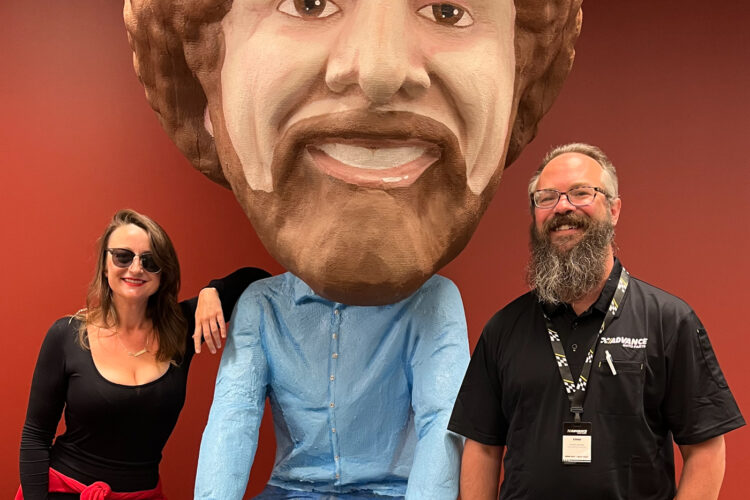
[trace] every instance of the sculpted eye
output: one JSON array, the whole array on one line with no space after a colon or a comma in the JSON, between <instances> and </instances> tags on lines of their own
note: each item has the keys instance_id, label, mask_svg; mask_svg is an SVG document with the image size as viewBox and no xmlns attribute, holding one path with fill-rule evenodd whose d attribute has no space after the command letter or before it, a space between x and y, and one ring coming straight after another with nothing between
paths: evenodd
<instances>
[{"instance_id":1,"label":"sculpted eye","mask_svg":"<svg viewBox=\"0 0 750 500\"><path fill-rule=\"evenodd\" d=\"M432 20L440 24L459 27L466 27L472 25L474 21L470 14L464 9L453 4L447 3L437 3L423 7L416 12L420 15Z\"/></svg>"},{"instance_id":2,"label":"sculpted eye","mask_svg":"<svg viewBox=\"0 0 750 500\"><path fill-rule=\"evenodd\" d=\"M309 19L324 18L328 17L340 11L340 8L333 2L329 0L284 0L277 8L278 11L291 16Z\"/></svg>"}]
</instances>

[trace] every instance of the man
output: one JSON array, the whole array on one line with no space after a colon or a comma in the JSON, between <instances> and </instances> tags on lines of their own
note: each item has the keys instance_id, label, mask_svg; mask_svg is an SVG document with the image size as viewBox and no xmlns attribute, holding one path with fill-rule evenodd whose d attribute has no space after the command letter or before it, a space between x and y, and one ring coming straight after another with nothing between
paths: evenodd
<instances>
[{"instance_id":1,"label":"man","mask_svg":"<svg viewBox=\"0 0 750 500\"><path fill-rule=\"evenodd\" d=\"M277 459L266 495L376 495L420 499L456 498L460 441L445 428L469 356L463 308L455 285L433 274L463 250L496 189L504 166L512 162L535 133L537 122L550 106L572 64L573 46L580 28L580 0L474 0L457 3L415 3L410 0L269 0L217 1L127 0L124 11L138 74L165 129L198 169L232 189L269 252L290 272L249 288L239 302L217 380L216 394L202 444L196 487L196 498L241 498L257 443L258 427L266 395L271 400L277 437Z\"/></svg>"},{"instance_id":2,"label":"man","mask_svg":"<svg viewBox=\"0 0 750 500\"><path fill-rule=\"evenodd\" d=\"M532 211L531 252L528 280L533 290L502 309L488 322L474 352L450 420L449 429L467 437L462 463L461 495L465 500L497 498L502 458L505 468L500 499L596 499L667 500L676 496L672 439L678 444L684 461L677 499L717 499L724 472L724 433L745 424L722 374L702 324L687 303L628 274L613 253L614 229L621 211L615 168L599 148L574 142L549 152L529 184Z\"/></svg>"}]
</instances>

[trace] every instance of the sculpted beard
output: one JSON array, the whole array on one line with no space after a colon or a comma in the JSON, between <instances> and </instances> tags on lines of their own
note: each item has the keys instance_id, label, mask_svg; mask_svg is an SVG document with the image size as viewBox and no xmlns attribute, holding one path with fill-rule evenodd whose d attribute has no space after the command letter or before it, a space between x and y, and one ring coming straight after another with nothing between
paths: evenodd
<instances>
[{"instance_id":1,"label":"sculpted beard","mask_svg":"<svg viewBox=\"0 0 750 500\"><path fill-rule=\"evenodd\" d=\"M542 301L551 304L572 303L582 298L599 284L605 271L609 250L614 239L614 227L609 216L606 220L598 221L584 216L573 214L563 214L549 219L542 228L541 232L537 231L533 222L531 226L531 256L526 280ZM574 225L584 230L582 240L570 248L560 248L551 242L550 237L551 230L564 224Z\"/></svg>"},{"instance_id":2,"label":"sculpted beard","mask_svg":"<svg viewBox=\"0 0 750 500\"><path fill-rule=\"evenodd\" d=\"M274 189L269 192L251 189L241 169L233 179L233 189L265 246L278 262L326 299L351 305L381 305L394 303L409 296L464 248L473 232L484 209L483 199L468 188L466 163L455 134L442 123L427 117L408 112L345 111L304 119L291 126L280 138L274 149L273 165ZM410 184L391 188L382 188L348 182L330 175L318 165L310 150L329 143L348 143L356 145L369 142L405 144L414 143L429 144L439 151L439 158Z\"/></svg>"}]
</instances>

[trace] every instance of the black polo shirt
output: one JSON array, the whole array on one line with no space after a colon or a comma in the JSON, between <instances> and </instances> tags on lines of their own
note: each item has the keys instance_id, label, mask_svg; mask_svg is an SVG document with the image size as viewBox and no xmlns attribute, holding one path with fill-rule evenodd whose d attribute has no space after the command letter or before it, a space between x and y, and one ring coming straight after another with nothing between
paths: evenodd
<instances>
[{"instance_id":1,"label":"black polo shirt","mask_svg":"<svg viewBox=\"0 0 750 500\"><path fill-rule=\"evenodd\" d=\"M532 292L525 294L494 315L487 324L473 354L449 424L449 429L481 443L507 447L503 463L505 474L500 493L501 500L595 499L666 500L675 497L674 461L671 434L678 444L696 444L739 427L745 423L720 369L703 326L690 307L680 299L633 277L615 318L603 333L595 354L584 405L583 421L592 422L592 460L591 464L562 465L562 422L572 421L567 398L548 337L540 303ZM596 334L616 286L609 283L591 309L577 318L570 318L565 307L551 309L553 325L558 328L575 377L579 374L585 353ZM617 374L613 375L605 359L605 350L612 355ZM616 280L621 269L617 262L608 281Z\"/></svg>"}]
</instances>

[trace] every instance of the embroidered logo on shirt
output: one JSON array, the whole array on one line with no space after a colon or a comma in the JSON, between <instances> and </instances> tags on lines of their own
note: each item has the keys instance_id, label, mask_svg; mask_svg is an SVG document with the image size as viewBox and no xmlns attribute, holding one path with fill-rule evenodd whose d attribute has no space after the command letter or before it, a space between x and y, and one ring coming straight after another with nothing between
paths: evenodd
<instances>
[{"instance_id":1,"label":"embroidered logo on shirt","mask_svg":"<svg viewBox=\"0 0 750 500\"><path fill-rule=\"evenodd\" d=\"M646 348L648 338L641 338L619 337L600 337L600 344L621 344L623 348L642 349Z\"/></svg>"}]
</instances>

